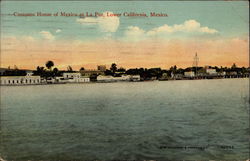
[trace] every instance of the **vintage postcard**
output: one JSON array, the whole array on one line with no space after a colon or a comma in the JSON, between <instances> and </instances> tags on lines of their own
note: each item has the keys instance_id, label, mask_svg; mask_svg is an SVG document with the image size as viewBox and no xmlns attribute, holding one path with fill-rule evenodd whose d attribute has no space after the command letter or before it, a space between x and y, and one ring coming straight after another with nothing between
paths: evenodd
<instances>
[{"instance_id":1,"label":"vintage postcard","mask_svg":"<svg viewBox=\"0 0 250 161\"><path fill-rule=\"evenodd\" d=\"M250 159L249 112L249 1L103 1L72 1L6 0L1 2L1 12L0 95L0 161L77 161L150 160L175 161L179 160L200 161L210 160L231 161L236 160L245 161Z\"/></svg>"}]
</instances>

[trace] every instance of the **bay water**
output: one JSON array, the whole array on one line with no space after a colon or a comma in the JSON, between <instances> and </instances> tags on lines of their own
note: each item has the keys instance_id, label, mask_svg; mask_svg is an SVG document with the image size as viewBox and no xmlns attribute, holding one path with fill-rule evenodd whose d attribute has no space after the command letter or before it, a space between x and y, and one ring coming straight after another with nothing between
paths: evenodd
<instances>
[{"instance_id":1,"label":"bay water","mask_svg":"<svg viewBox=\"0 0 250 161\"><path fill-rule=\"evenodd\" d=\"M44 85L14 86L1 86L1 134L0 156L5 160L118 160L148 160L152 159L159 160L248 160L249 158L249 78L241 79L188 80L168 81L134 82L100 83Z\"/></svg>"}]
</instances>

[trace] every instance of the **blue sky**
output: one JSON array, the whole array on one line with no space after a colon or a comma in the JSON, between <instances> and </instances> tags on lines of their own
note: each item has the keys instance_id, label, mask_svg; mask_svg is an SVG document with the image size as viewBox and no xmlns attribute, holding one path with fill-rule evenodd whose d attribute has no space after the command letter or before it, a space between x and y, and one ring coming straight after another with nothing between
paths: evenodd
<instances>
[{"instance_id":1,"label":"blue sky","mask_svg":"<svg viewBox=\"0 0 250 161\"><path fill-rule=\"evenodd\" d=\"M133 12L142 13L140 12L148 13L153 12L166 13L170 16L157 18L156 17L144 18L139 17L135 18L127 17L119 17L120 23L116 31L109 34L117 38L124 36L123 35L128 26L136 26L143 30L147 31L153 28L159 27L165 24L169 25L180 24L184 23L187 20L195 20L201 24L201 26L205 26L217 30L220 36L227 37L231 37L248 33L248 17L249 19L248 11L249 9L248 2L244 1L236 2L238 1L212 1L208 2L196 1L184 2L172 1L168 2L160 1L155 2L143 1L129 1L131 2L123 1L117 2L107 1L109 2L97 1L92 2L78 1L68 2L63 1L45 2L23 1L25 2L2 2L1 5L2 13L11 13L15 12L24 13L35 13L40 11L45 13L68 12L78 13L85 12L101 12L109 11L114 13ZM3 28L2 33L8 35L14 34L15 35L28 35L36 37L40 31L45 30L54 33L58 28L63 32L57 34L57 38L71 38L84 40L87 39L94 39L107 34L98 30L98 26L82 25L76 22L77 17L21 17L8 16L2 17L1 27Z\"/></svg>"}]
</instances>

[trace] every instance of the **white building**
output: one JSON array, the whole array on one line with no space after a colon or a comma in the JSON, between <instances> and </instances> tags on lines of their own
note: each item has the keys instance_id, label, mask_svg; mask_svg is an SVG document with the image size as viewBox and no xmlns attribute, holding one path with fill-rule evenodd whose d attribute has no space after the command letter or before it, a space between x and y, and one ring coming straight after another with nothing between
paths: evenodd
<instances>
[{"instance_id":1,"label":"white building","mask_svg":"<svg viewBox=\"0 0 250 161\"><path fill-rule=\"evenodd\" d=\"M67 82L72 83L81 83L90 82L90 78L88 77L83 77L77 78L79 77L73 77L75 78L68 79Z\"/></svg>"},{"instance_id":2,"label":"white building","mask_svg":"<svg viewBox=\"0 0 250 161\"><path fill-rule=\"evenodd\" d=\"M130 79L130 77L129 76L125 76L123 75L120 77L106 76L101 75L97 76L97 81L103 82L107 82L122 81L129 81Z\"/></svg>"},{"instance_id":3,"label":"white building","mask_svg":"<svg viewBox=\"0 0 250 161\"><path fill-rule=\"evenodd\" d=\"M79 73L72 73L66 72L68 73L63 73L63 78L67 79L70 78L80 78L81 76L81 74Z\"/></svg>"},{"instance_id":4,"label":"white building","mask_svg":"<svg viewBox=\"0 0 250 161\"><path fill-rule=\"evenodd\" d=\"M1 76L0 79L0 84L3 85L24 85L37 84L41 84L41 80L40 76Z\"/></svg>"},{"instance_id":5,"label":"white building","mask_svg":"<svg viewBox=\"0 0 250 161\"><path fill-rule=\"evenodd\" d=\"M64 77L55 77L54 79L55 81L53 82L60 83L67 83L67 79L64 79Z\"/></svg>"},{"instance_id":6,"label":"white building","mask_svg":"<svg viewBox=\"0 0 250 161\"><path fill-rule=\"evenodd\" d=\"M189 72L184 72L184 76L187 77L194 77L195 75L194 71L187 71Z\"/></svg>"},{"instance_id":7,"label":"white building","mask_svg":"<svg viewBox=\"0 0 250 161\"><path fill-rule=\"evenodd\" d=\"M130 80L133 81L140 81L140 75L130 75Z\"/></svg>"},{"instance_id":8,"label":"white building","mask_svg":"<svg viewBox=\"0 0 250 161\"><path fill-rule=\"evenodd\" d=\"M98 76L97 77L97 81L102 82L108 82L123 81L140 81L140 75L123 75L120 77L106 76L100 75Z\"/></svg>"},{"instance_id":9,"label":"white building","mask_svg":"<svg viewBox=\"0 0 250 161\"><path fill-rule=\"evenodd\" d=\"M212 75L216 75L217 74L216 69L207 68L206 71L207 74Z\"/></svg>"},{"instance_id":10,"label":"white building","mask_svg":"<svg viewBox=\"0 0 250 161\"><path fill-rule=\"evenodd\" d=\"M226 74L226 72L224 70L223 72L219 72L218 75L225 76Z\"/></svg>"},{"instance_id":11,"label":"white building","mask_svg":"<svg viewBox=\"0 0 250 161\"><path fill-rule=\"evenodd\" d=\"M85 77L81 76L81 73L63 73L63 77L61 79L61 76L58 80L59 82L68 83L66 82L73 83L79 83L90 82L90 78L89 77Z\"/></svg>"}]
</instances>

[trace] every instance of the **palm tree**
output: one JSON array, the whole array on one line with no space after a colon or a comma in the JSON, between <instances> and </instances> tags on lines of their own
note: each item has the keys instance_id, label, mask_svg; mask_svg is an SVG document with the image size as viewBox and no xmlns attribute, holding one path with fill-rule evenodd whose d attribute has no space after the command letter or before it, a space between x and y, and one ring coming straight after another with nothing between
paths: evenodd
<instances>
[{"instance_id":1,"label":"palm tree","mask_svg":"<svg viewBox=\"0 0 250 161\"><path fill-rule=\"evenodd\" d=\"M54 66L54 62L49 60L50 61L45 62L47 63L45 64L48 69L51 70L51 66L52 68Z\"/></svg>"}]
</instances>

